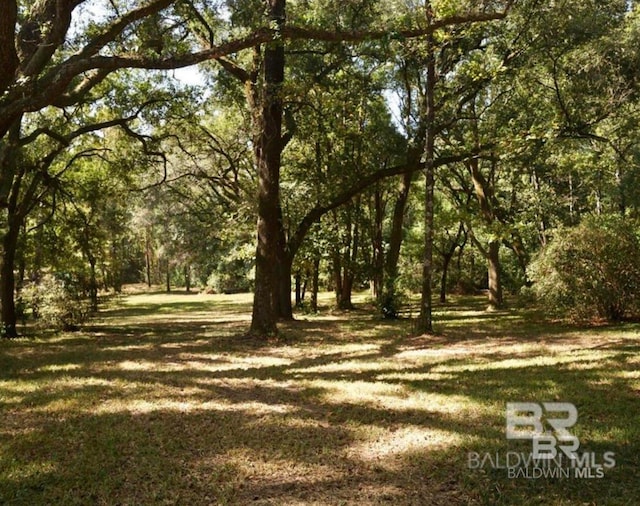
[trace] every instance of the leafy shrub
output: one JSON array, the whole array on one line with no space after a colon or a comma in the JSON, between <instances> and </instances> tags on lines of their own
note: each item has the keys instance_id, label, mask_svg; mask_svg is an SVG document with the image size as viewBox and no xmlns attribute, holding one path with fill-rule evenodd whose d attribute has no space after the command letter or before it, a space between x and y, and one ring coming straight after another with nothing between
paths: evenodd
<instances>
[{"instance_id":1,"label":"leafy shrub","mask_svg":"<svg viewBox=\"0 0 640 506\"><path fill-rule=\"evenodd\" d=\"M30 283L23 288L21 299L24 306L31 309L31 314L39 327L60 330L76 330L88 317L90 313L90 303L83 290L81 284L69 276L56 276L52 274L45 274L38 282Z\"/></svg>"},{"instance_id":2,"label":"leafy shrub","mask_svg":"<svg viewBox=\"0 0 640 506\"><path fill-rule=\"evenodd\" d=\"M255 274L254 265L254 251L253 247L246 247L236 249L230 252L228 256L223 259L219 262L215 271L211 274L207 280L207 288L216 293L226 293L247 292L251 291L253 287Z\"/></svg>"},{"instance_id":3,"label":"leafy shrub","mask_svg":"<svg viewBox=\"0 0 640 506\"><path fill-rule=\"evenodd\" d=\"M620 320L630 313L637 311L640 298L640 243L632 224L620 218L598 219L592 218L573 228L559 230L554 240L542 250L529 268L529 274L534 283L533 290L536 296L550 308L555 308L574 318L583 319L598 317L613 321Z\"/></svg>"}]
</instances>

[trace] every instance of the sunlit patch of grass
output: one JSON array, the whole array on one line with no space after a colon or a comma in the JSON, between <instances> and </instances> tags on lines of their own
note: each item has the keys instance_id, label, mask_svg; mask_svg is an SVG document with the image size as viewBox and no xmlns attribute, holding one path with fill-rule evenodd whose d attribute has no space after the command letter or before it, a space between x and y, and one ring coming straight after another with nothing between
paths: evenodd
<instances>
[{"instance_id":1,"label":"sunlit patch of grass","mask_svg":"<svg viewBox=\"0 0 640 506\"><path fill-rule=\"evenodd\" d=\"M422 453L426 455L431 452L440 450L461 443L463 439L462 435L456 432L417 426L402 426L391 429L372 426L367 426L358 430L360 442L349 447L346 453L349 457L378 465L384 468L393 470L401 469L404 464L402 458L409 454Z\"/></svg>"},{"instance_id":2,"label":"sunlit patch of grass","mask_svg":"<svg viewBox=\"0 0 640 506\"><path fill-rule=\"evenodd\" d=\"M332 297L325 294L320 315L300 315L297 321L281 323L283 339L263 343L241 337L250 318L251 295L157 294L123 296L84 332L0 343L0 504L371 504L601 504L633 504L640 492L636 471L640 465L640 431L636 418L639 389L640 326L632 324L579 329L546 321L522 308L486 313L483 298L460 298L438 311L438 335L412 336L410 320L387 322L367 310L345 312L331 309ZM467 465L467 452L500 452L527 447L506 440L504 413L506 402L572 401L579 409L579 422L571 429L590 452L615 451L617 464L602 481L513 481L497 470L470 470Z\"/></svg>"}]
</instances>

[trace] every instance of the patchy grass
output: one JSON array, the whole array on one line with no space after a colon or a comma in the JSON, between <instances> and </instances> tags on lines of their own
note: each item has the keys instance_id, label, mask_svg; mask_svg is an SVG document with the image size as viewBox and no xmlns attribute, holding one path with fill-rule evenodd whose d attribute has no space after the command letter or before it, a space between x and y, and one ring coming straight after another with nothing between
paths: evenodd
<instances>
[{"instance_id":1,"label":"patchy grass","mask_svg":"<svg viewBox=\"0 0 640 506\"><path fill-rule=\"evenodd\" d=\"M537 312L516 309L486 313L482 298L464 298L439 309L437 335L412 337L410 320L384 321L364 309L346 313L326 311L282 325L282 339L265 343L242 337L250 318L250 296L135 294L124 298L81 333L0 342L0 505L170 504L396 504L400 505L535 504L636 504L640 493L640 425L637 418L640 395L640 327L634 324L580 328L548 322ZM468 452L499 454L530 450L531 443L505 440L505 404L522 401L564 401L576 404L581 418L572 430L581 440L581 450L594 452L601 463L603 451L615 452L616 465L600 479L508 479L506 469L469 469Z\"/></svg>"}]
</instances>

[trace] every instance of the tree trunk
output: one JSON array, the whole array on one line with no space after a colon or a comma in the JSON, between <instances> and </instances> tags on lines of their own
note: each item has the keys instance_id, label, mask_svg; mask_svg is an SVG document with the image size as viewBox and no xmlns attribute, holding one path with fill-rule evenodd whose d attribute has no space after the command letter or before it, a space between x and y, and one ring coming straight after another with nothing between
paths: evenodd
<instances>
[{"instance_id":1,"label":"tree trunk","mask_svg":"<svg viewBox=\"0 0 640 506\"><path fill-rule=\"evenodd\" d=\"M15 301L15 280L14 269L19 235L23 220L18 211L18 201L22 176L18 174L18 157L20 138L21 116L12 123L7 139L0 143L0 202L0 208L5 208L0 211L2 223L0 227L2 234L0 245L2 247L0 263L0 315L2 336L9 338L17 337L17 317Z\"/></svg>"},{"instance_id":2,"label":"tree trunk","mask_svg":"<svg viewBox=\"0 0 640 506\"><path fill-rule=\"evenodd\" d=\"M359 248L359 242L360 236L358 215L359 203L359 198L355 205L356 215L354 220L352 214L352 208L350 207L347 214L347 229L348 227L347 242L348 246L344 258L342 273L341 291L338 300L338 308L345 310L353 309L352 298L352 294L355 277L355 269Z\"/></svg>"},{"instance_id":3,"label":"tree trunk","mask_svg":"<svg viewBox=\"0 0 640 506\"><path fill-rule=\"evenodd\" d=\"M90 267L90 272L89 289L91 312L98 312L98 286L96 272L96 259L91 255L89 255L88 259Z\"/></svg>"},{"instance_id":4,"label":"tree trunk","mask_svg":"<svg viewBox=\"0 0 640 506\"><path fill-rule=\"evenodd\" d=\"M310 304L312 312L318 312L318 301L319 279L319 274L320 258L314 259L312 277L312 290Z\"/></svg>"},{"instance_id":5,"label":"tree trunk","mask_svg":"<svg viewBox=\"0 0 640 506\"><path fill-rule=\"evenodd\" d=\"M451 241L448 249L443 248L440 252L443 259L443 263L440 287L440 303L445 303L446 299L448 270L457 248L462 249L466 241L466 233L462 221L459 225L455 238ZM465 238L462 244L459 244L459 241L464 232ZM447 231L447 236L449 236Z\"/></svg>"},{"instance_id":6,"label":"tree trunk","mask_svg":"<svg viewBox=\"0 0 640 506\"><path fill-rule=\"evenodd\" d=\"M152 279L151 274L152 270L151 247L151 243L150 234L147 229L146 234L145 241L145 249L146 271L146 276L147 284L149 288L152 286Z\"/></svg>"},{"instance_id":7,"label":"tree trunk","mask_svg":"<svg viewBox=\"0 0 640 506\"><path fill-rule=\"evenodd\" d=\"M301 305L303 304L305 299L308 281L308 270L305 274L305 277L304 282L302 285L300 297Z\"/></svg>"},{"instance_id":8,"label":"tree trunk","mask_svg":"<svg viewBox=\"0 0 640 506\"><path fill-rule=\"evenodd\" d=\"M258 211L255 288L250 334L259 337L269 337L277 334L277 309L274 305L274 299L279 293L277 275L278 264L277 251L279 247L281 226L280 219L279 186L282 146L282 123L283 109L281 92L284 79L285 56L283 40L276 40L267 44L264 52L263 69L263 81L260 88L253 91L253 101L251 108L253 112L254 132L254 150L257 168L258 184ZM270 21L280 29L284 27L285 19L285 0L268 0L268 16Z\"/></svg>"},{"instance_id":9,"label":"tree trunk","mask_svg":"<svg viewBox=\"0 0 640 506\"><path fill-rule=\"evenodd\" d=\"M343 283L341 261L339 252L335 252L333 256L333 269L334 287L336 302L338 306L342 297L342 285Z\"/></svg>"},{"instance_id":10,"label":"tree trunk","mask_svg":"<svg viewBox=\"0 0 640 506\"><path fill-rule=\"evenodd\" d=\"M295 307L299 309L302 305L302 284L301 273L299 269L295 275Z\"/></svg>"},{"instance_id":11,"label":"tree trunk","mask_svg":"<svg viewBox=\"0 0 640 506\"><path fill-rule=\"evenodd\" d=\"M503 302L502 288L501 284L499 254L500 243L497 241L491 241L489 245L487 260L488 260L488 278L489 300L489 304L491 308L498 308L502 306Z\"/></svg>"},{"instance_id":12,"label":"tree trunk","mask_svg":"<svg viewBox=\"0 0 640 506\"><path fill-rule=\"evenodd\" d=\"M382 191L377 187L374 196L374 218L372 238L373 261L372 262L373 269L372 278L372 295L378 299L383 295L384 272L384 263L383 230L384 209Z\"/></svg>"},{"instance_id":13,"label":"tree trunk","mask_svg":"<svg viewBox=\"0 0 640 506\"><path fill-rule=\"evenodd\" d=\"M452 257L453 259L453 254L449 255L443 255L443 262L441 278L440 289L440 299L439 299L442 304L446 303L447 283L448 270Z\"/></svg>"},{"instance_id":14,"label":"tree trunk","mask_svg":"<svg viewBox=\"0 0 640 506\"><path fill-rule=\"evenodd\" d=\"M429 333L433 332L432 317L432 279L433 275L434 203L435 169L434 165L435 151L435 105L434 94L437 78L435 71L435 42L433 32L426 36L427 68L426 109L425 113L426 127L425 158L425 184L424 249L422 290L421 297L421 307L418 325L418 331ZM431 25L433 18L433 12L431 4L428 0L425 7L426 11L427 24Z\"/></svg>"},{"instance_id":15,"label":"tree trunk","mask_svg":"<svg viewBox=\"0 0 640 506\"><path fill-rule=\"evenodd\" d=\"M15 217L9 219L8 227L6 232L2 238L2 258L0 264L0 314L2 322L2 328L3 336L9 338L14 338L18 336L17 329L17 317L15 301L15 282L14 267L20 228L20 220Z\"/></svg>"},{"instance_id":16,"label":"tree trunk","mask_svg":"<svg viewBox=\"0 0 640 506\"><path fill-rule=\"evenodd\" d=\"M344 271L344 276L342 282L342 290L338 302L338 308L344 310L348 310L353 309L352 298L352 293L354 278L353 273L346 267Z\"/></svg>"},{"instance_id":17,"label":"tree trunk","mask_svg":"<svg viewBox=\"0 0 640 506\"><path fill-rule=\"evenodd\" d=\"M166 263L166 292L169 293L171 292L171 275L170 262L167 258Z\"/></svg>"},{"instance_id":18,"label":"tree trunk","mask_svg":"<svg viewBox=\"0 0 640 506\"><path fill-rule=\"evenodd\" d=\"M386 260L387 281L390 278L395 281L398 273L398 264L402 242L404 223L404 217L411 186L412 172L409 172L403 175L402 180L394 208L389 241L389 247Z\"/></svg>"},{"instance_id":19,"label":"tree trunk","mask_svg":"<svg viewBox=\"0 0 640 506\"><path fill-rule=\"evenodd\" d=\"M191 269L189 265L185 265L184 268L184 272L185 288L187 293L191 292Z\"/></svg>"}]
</instances>

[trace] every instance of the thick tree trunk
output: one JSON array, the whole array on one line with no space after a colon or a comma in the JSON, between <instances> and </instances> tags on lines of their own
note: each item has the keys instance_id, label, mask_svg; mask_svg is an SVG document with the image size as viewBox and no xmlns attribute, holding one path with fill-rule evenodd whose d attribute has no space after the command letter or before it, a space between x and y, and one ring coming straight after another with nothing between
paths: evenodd
<instances>
[{"instance_id":1,"label":"thick tree trunk","mask_svg":"<svg viewBox=\"0 0 640 506\"><path fill-rule=\"evenodd\" d=\"M256 160L258 180L258 211L255 290L250 335L265 337L276 335L278 311L273 302L283 288L278 288L278 250L282 247L280 239L281 225L280 220L279 183L282 147L282 122L283 110L281 90L284 79L285 56L283 42L278 40L268 43L264 52L263 69L264 80L261 84L261 89L254 90L251 107L254 114L254 151ZM268 17L277 27L283 28L285 20L285 0L268 0ZM289 278L289 305L290 303L290 276Z\"/></svg>"},{"instance_id":2,"label":"thick tree trunk","mask_svg":"<svg viewBox=\"0 0 640 506\"><path fill-rule=\"evenodd\" d=\"M0 262L0 314L2 322L2 328L3 336L9 338L17 337L17 317L15 301L15 282L14 267L20 228L20 224L17 218L9 218L9 223L6 232L2 238L2 258Z\"/></svg>"},{"instance_id":3,"label":"thick tree trunk","mask_svg":"<svg viewBox=\"0 0 640 506\"><path fill-rule=\"evenodd\" d=\"M17 318L15 300L15 281L14 270L19 234L23 220L17 213L17 205L20 188L21 176L18 176L18 156L20 139L21 117L12 122L7 137L0 142L0 205L0 214L2 235L0 241L1 250L0 267L0 315L2 336L10 338L17 337Z\"/></svg>"},{"instance_id":4,"label":"thick tree trunk","mask_svg":"<svg viewBox=\"0 0 640 506\"><path fill-rule=\"evenodd\" d=\"M499 253L500 243L497 241L491 241L489 245L487 260L488 260L488 277L489 303L490 307L495 308L501 307L503 303L503 298L500 274L500 268Z\"/></svg>"},{"instance_id":5,"label":"thick tree trunk","mask_svg":"<svg viewBox=\"0 0 640 506\"><path fill-rule=\"evenodd\" d=\"M342 288L338 302L338 308L344 310L348 310L353 309L352 296L354 277L352 272L345 268L344 274L342 282Z\"/></svg>"}]
</instances>

